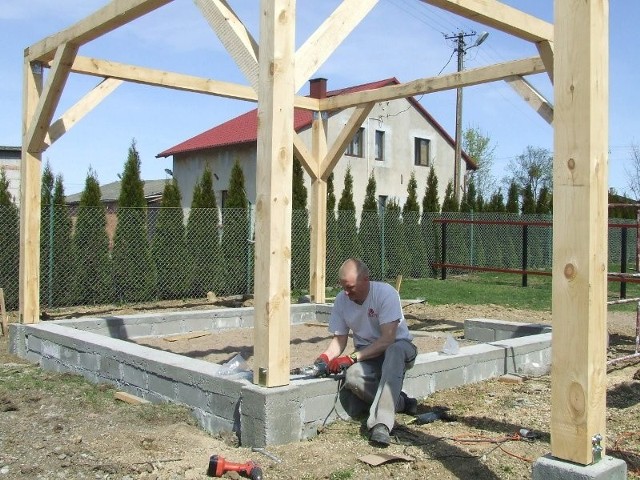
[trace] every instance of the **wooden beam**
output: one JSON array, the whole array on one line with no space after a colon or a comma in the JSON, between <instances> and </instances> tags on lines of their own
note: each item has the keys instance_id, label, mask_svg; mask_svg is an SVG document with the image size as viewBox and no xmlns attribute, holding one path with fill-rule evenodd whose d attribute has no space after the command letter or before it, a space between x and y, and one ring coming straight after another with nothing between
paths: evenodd
<instances>
[{"instance_id":1,"label":"wooden beam","mask_svg":"<svg viewBox=\"0 0 640 480\"><path fill-rule=\"evenodd\" d=\"M77 46L68 43L60 46L57 51L43 91L33 116L23 144L28 152L40 152L46 149L45 139L52 119L60 99L65 84L69 74L71 64L78 50Z\"/></svg>"},{"instance_id":2,"label":"wooden beam","mask_svg":"<svg viewBox=\"0 0 640 480\"><path fill-rule=\"evenodd\" d=\"M93 58L78 56L71 67L72 72L91 76L115 78L130 82L178 90L218 96L228 98L257 102L258 98L255 90L248 86L177 73L154 69ZM297 96L293 102L296 107L314 111L319 109L319 99Z\"/></svg>"},{"instance_id":3,"label":"wooden beam","mask_svg":"<svg viewBox=\"0 0 640 480\"><path fill-rule=\"evenodd\" d=\"M344 153L347 146L351 141L356 132L362 125L376 103L367 103L369 104L360 105L355 108L347 123L339 133L331 148L322 162L320 170L321 177L325 182L333 170Z\"/></svg>"},{"instance_id":4,"label":"wooden beam","mask_svg":"<svg viewBox=\"0 0 640 480\"><path fill-rule=\"evenodd\" d=\"M25 54L28 61L38 61L47 62L51 60L58 47L66 43L73 43L80 46L89 42L154 10L171 2L173 0L112 0L104 7L70 27L46 38L26 49Z\"/></svg>"},{"instance_id":5,"label":"wooden beam","mask_svg":"<svg viewBox=\"0 0 640 480\"><path fill-rule=\"evenodd\" d=\"M87 114L101 102L119 86L124 82L124 81L110 78L104 80L99 84L68 110L57 120L53 123L49 129L45 144L50 146L69 130Z\"/></svg>"},{"instance_id":6,"label":"wooden beam","mask_svg":"<svg viewBox=\"0 0 640 480\"><path fill-rule=\"evenodd\" d=\"M602 1L564 0L555 2L555 18L554 151L552 316L553 320L551 389L551 447L553 457L584 465L593 463L592 437L600 433L606 443L606 346L607 252L608 88L609 31L608 2Z\"/></svg>"},{"instance_id":7,"label":"wooden beam","mask_svg":"<svg viewBox=\"0 0 640 480\"><path fill-rule=\"evenodd\" d=\"M319 177L319 162L315 161L313 156L300 136L294 131L293 138L293 148L294 154L298 159L304 169L311 178L312 181Z\"/></svg>"},{"instance_id":8,"label":"wooden beam","mask_svg":"<svg viewBox=\"0 0 640 480\"><path fill-rule=\"evenodd\" d=\"M21 160L20 217L20 256L19 279L19 296L20 322L29 324L39 322L39 292L40 230L41 184L41 152L32 153L23 147ZM25 59L23 70L23 114L22 119L23 145L26 145L27 130L32 122L43 88L43 76L41 64L33 64Z\"/></svg>"},{"instance_id":9,"label":"wooden beam","mask_svg":"<svg viewBox=\"0 0 640 480\"><path fill-rule=\"evenodd\" d=\"M553 66L554 62L554 53L553 42L547 41L541 41L536 43L537 48L540 56L546 68L547 73L552 84L553 84L553 76L554 70Z\"/></svg>"},{"instance_id":10,"label":"wooden beam","mask_svg":"<svg viewBox=\"0 0 640 480\"><path fill-rule=\"evenodd\" d=\"M552 24L495 0L421 0L421 1L474 21L497 29L528 41L537 42L545 40L553 41L554 30Z\"/></svg>"},{"instance_id":11,"label":"wooden beam","mask_svg":"<svg viewBox=\"0 0 640 480\"><path fill-rule=\"evenodd\" d=\"M553 124L553 106L528 82L520 76L513 76L505 79L505 82L508 84L549 124Z\"/></svg>"},{"instance_id":12,"label":"wooden beam","mask_svg":"<svg viewBox=\"0 0 640 480\"><path fill-rule=\"evenodd\" d=\"M256 205L255 282L255 311L254 344L255 359L254 382L264 386L273 387L289 384L290 358L290 294L291 260L292 170L294 119L293 99L294 95L295 0L260 0L261 13L260 36L258 127L256 184L257 190Z\"/></svg>"},{"instance_id":13,"label":"wooden beam","mask_svg":"<svg viewBox=\"0 0 640 480\"><path fill-rule=\"evenodd\" d=\"M325 303L326 299L326 235L327 219L327 181L318 175L311 178L310 214L310 297L314 303ZM318 112L314 116L312 124L312 154L313 160L318 166L318 172L320 172L320 164L327 154L328 114Z\"/></svg>"},{"instance_id":14,"label":"wooden beam","mask_svg":"<svg viewBox=\"0 0 640 480\"><path fill-rule=\"evenodd\" d=\"M538 57L533 57L489 66L466 70L442 76L419 79L402 84L383 87L377 89L335 96L320 100L320 109L324 111L329 110L337 110L370 102L379 102L448 90L500 80L516 75L527 75L545 72L543 61Z\"/></svg>"},{"instance_id":15,"label":"wooden beam","mask_svg":"<svg viewBox=\"0 0 640 480\"><path fill-rule=\"evenodd\" d=\"M4 292L3 288L0 288L0 321L2 328L2 335L9 336L8 327L8 317L6 313L6 308L5 301Z\"/></svg>"},{"instance_id":16,"label":"wooden beam","mask_svg":"<svg viewBox=\"0 0 640 480\"><path fill-rule=\"evenodd\" d=\"M378 0L343 0L336 9L307 40L296 52L295 61L296 74L295 85L296 93L327 59L333 52L371 10L378 2Z\"/></svg>"},{"instance_id":17,"label":"wooden beam","mask_svg":"<svg viewBox=\"0 0 640 480\"><path fill-rule=\"evenodd\" d=\"M196 4L242 72L256 92L259 91L259 72L258 65L259 47L252 36L230 6L226 0L194 0Z\"/></svg>"}]
</instances>

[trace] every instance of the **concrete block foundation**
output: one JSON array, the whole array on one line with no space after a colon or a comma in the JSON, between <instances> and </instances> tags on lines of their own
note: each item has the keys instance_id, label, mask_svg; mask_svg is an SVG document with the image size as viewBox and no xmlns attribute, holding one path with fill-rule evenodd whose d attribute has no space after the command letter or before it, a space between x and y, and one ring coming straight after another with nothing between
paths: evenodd
<instances>
[{"instance_id":1,"label":"concrete block foundation","mask_svg":"<svg viewBox=\"0 0 640 480\"><path fill-rule=\"evenodd\" d=\"M10 324L10 351L48 370L78 374L95 383L111 383L121 390L153 402L175 402L189 406L202 428L212 433L235 432L243 445L257 447L295 442L316 436L318 427L341 418L352 418L366 411L364 405L343 389L336 402L338 382L332 378L315 379L292 376L289 386L270 388L254 385L248 372L223 376L220 365L124 341L141 337L173 335L199 331L219 331L230 328L253 327L253 308L231 308L202 311L155 313L103 318L89 318L43 322L36 324ZM498 333L498 341L464 347L455 356L436 352L419 354L413 368L407 372L403 389L410 395L420 398L439 390L488 379L509 373L519 373L528 364L549 365L551 357L551 333L545 333L513 338L511 322L503 322L507 333ZM327 322L332 305L299 304L291 306L291 323ZM468 320L470 335L481 330L477 324L485 319ZM500 322L492 319L492 329L500 332Z\"/></svg>"},{"instance_id":2,"label":"concrete block foundation","mask_svg":"<svg viewBox=\"0 0 640 480\"><path fill-rule=\"evenodd\" d=\"M627 464L622 460L611 457L605 455L599 462L585 466L568 462L555 458L549 455L537 459L532 468L532 480L625 480L627 477Z\"/></svg>"}]
</instances>

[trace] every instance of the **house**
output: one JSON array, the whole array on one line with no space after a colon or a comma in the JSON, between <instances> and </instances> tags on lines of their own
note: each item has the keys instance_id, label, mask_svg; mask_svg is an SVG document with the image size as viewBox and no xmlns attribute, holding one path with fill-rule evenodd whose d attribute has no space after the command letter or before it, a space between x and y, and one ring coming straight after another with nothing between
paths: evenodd
<instances>
[{"instance_id":1,"label":"house","mask_svg":"<svg viewBox=\"0 0 640 480\"><path fill-rule=\"evenodd\" d=\"M442 203L447 183L454 179L455 141L443 128L413 97L377 103L350 143L334 170L334 191L338 201L343 189L346 170L350 168L354 180L353 195L358 217L364 200L369 176L374 174L379 205L383 206L388 200L396 199L402 207L407 197L407 187L411 174L415 172L419 199L423 196L430 168L432 165L439 181L439 198ZM235 161L239 162L244 172L246 193L250 202L255 204L256 192L257 108L164 150L156 157L173 157L173 173L179 184L184 208L190 208L193 190L207 165L214 174L214 188L219 207L224 207L231 171ZM395 77L379 81L327 92L327 79L315 79L310 81L310 98L322 98L374 89L400 83ZM311 129L313 112L297 108L294 112L294 128L305 143L311 146ZM332 144L349 118L353 109L330 113L328 121L328 145ZM475 163L463 152L459 171L462 178L465 171L477 169ZM306 187L310 188L310 178L305 174Z\"/></svg>"},{"instance_id":2,"label":"house","mask_svg":"<svg viewBox=\"0 0 640 480\"><path fill-rule=\"evenodd\" d=\"M4 170L7 179L9 183L9 191L16 205L20 206L20 173L21 151L21 147L11 146L0 146L0 169Z\"/></svg>"},{"instance_id":3,"label":"house","mask_svg":"<svg viewBox=\"0 0 640 480\"><path fill-rule=\"evenodd\" d=\"M113 248L113 243L117 221L117 204L121 188L121 182L118 181L100 186L101 194L101 201L106 209L106 228L109 240L109 248ZM147 209L148 235L152 234L157 212L161 204L165 184L168 180L163 179L161 180L145 180L143 188ZM76 216L76 212L83 192L65 196L65 202L70 208L70 213L72 218Z\"/></svg>"}]
</instances>

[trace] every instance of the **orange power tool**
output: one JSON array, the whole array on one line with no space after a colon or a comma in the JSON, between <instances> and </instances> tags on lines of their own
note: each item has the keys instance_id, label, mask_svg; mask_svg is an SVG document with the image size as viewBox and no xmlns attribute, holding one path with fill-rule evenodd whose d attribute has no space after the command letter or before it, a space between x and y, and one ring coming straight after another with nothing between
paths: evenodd
<instances>
[{"instance_id":1,"label":"orange power tool","mask_svg":"<svg viewBox=\"0 0 640 480\"><path fill-rule=\"evenodd\" d=\"M245 463L235 463L226 461L222 456L216 455L211 455L209 462L209 466L207 472L207 476L220 477L229 471L234 471L253 480L263 480L263 473L260 467L252 461L249 461Z\"/></svg>"}]
</instances>

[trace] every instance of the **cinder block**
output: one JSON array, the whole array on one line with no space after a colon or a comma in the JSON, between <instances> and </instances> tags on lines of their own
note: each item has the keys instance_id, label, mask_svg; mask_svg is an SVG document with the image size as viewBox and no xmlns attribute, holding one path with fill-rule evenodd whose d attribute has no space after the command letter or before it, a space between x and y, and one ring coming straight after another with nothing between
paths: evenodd
<instances>
[{"instance_id":1,"label":"cinder block","mask_svg":"<svg viewBox=\"0 0 640 480\"><path fill-rule=\"evenodd\" d=\"M495 331L492 329L474 325L469 325L465 321L464 332L464 339L480 342L491 342L495 340Z\"/></svg>"},{"instance_id":2,"label":"cinder block","mask_svg":"<svg viewBox=\"0 0 640 480\"><path fill-rule=\"evenodd\" d=\"M626 480L627 476L627 464L622 460L605 455L600 461L590 465L585 466L557 459L549 454L537 459L534 463L532 469L532 480L539 480Z\"/></svg>"},{"instance_id":3,"label":"cinder block","mask_svg":"<svg viewBox=\"0 0 640 480\"><path fill-rule=\"evenodd\" d=\"M175 381L171 378L163 377L150 373L148 376L148 386L149 390L156 393L166 400L167 399L174 400L178 394L176 394Z\"/></svg>"},{"instance_id":4,"label":"cinder block","mask_svg":"<svg viewBox=\"0 0 640 480\"><path fill-rule=\"evenodd\" d=\"M434 390L441 390L451 388L465 384L465 369L461 367L450 370L437 372L433 374Z\"/></svg>"}]
</instances>

